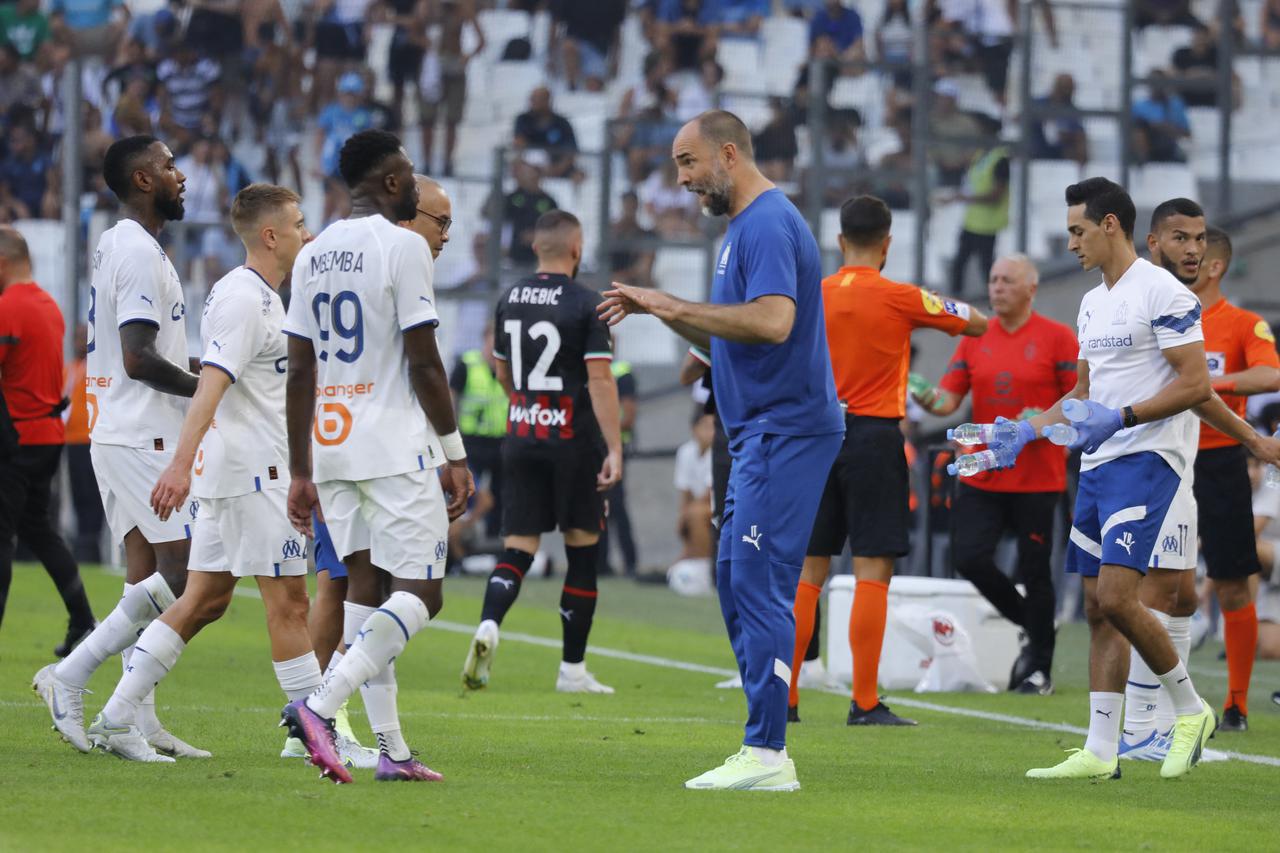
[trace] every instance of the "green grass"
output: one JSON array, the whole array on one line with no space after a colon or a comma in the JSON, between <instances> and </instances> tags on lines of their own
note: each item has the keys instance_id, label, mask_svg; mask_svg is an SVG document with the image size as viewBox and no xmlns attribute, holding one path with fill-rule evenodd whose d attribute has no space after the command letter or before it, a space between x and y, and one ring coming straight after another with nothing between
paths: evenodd
<instances>
[{"instance_id":1,"label":"green grass","mask_svg":"<svg viewBox=\"0 0 1280 853\"><path fill-rule=\"evenodd\" d=\"M283 731L274 727L282 700L271 670L260 601L238 596L227 616L197 639L159 692L161 718L179 735L214 752L214 759L161 766L132 765L103 754L80 755L57 739L28 682L64 629L61 609L42 571L18 566L0 642L0 850L123 849L363 849L396 845L468 850L949 849L1274 849L1274 804L1280 768L1236 761L1202 765L1183 781L1162 782L1154 765L1125 766L1124 780L1105 783L1033 783L1022 778L1024 769L1053 762L1080 737L924 710L909 712L922 723L914 730L857 730L844 726L848 697L807 692L802 701L804 723L791 729L790 746L804 789L790 795L688 792L680 784L737 750L745 710L740 692L714 689L716 677L596 656L590 666L618 695L575 697L552 692L558 651L509 640L499 652L490 689L460 696L458 675L468 639L464 634L428 629L397 662L401 709L409 740L448 781L429 785L375 785L365 770L353 786L335 787L301 764L278 759ZM680 600L665 590L618 581L604 583L593 644L720 667L733 666L714 600ZM1078 725L1085 717L1085 637L1077 625L1062 631L1058 694L1052 697L953 695L923 697L942 704ZM1280 758L1280 715L1266 697L1280 682L1280 665L1258 665L1248 735L1219 736L1211 745ZM558 584L530 581L506 628L556 639ZM482 581L448 581L443 619L470 624L477 618ZM1216 704L1225 686L1213 643L1193 657L1198 682ZM120 578L89 569L84 578L100 617L119 595ZM120 672L112 661L93 678L88 715L100 709Z\"/></svg>"}]
</instances>

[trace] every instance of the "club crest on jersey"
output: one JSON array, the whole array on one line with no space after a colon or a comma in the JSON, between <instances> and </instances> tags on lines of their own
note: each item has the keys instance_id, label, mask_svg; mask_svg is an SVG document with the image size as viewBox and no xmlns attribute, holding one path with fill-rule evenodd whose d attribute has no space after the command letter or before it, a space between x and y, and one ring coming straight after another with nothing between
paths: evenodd
<instances>
[{"instance_id":1,"label":"club crest on jersey","mask_svg":"<svg viewBox=\"0 0 1280 853\"><path fill-rule=\"evenodd\" d=\"M1115 313L1111 322L1112 325L1124 325L1127 321L1127 316L1128 308L1127 301L1122 301L1116 309Z\"/></svg>"},{"instance_id":2,"label":"club crest on jersey","mask_svg":"<svg viewBox=\"0 0 1280 853\"><path fill-rule=\"evenodd\" d=\"M725 242L717 267L717 274L723 274L726 272L731 252L732 242Z\"/></svg>"}]
</instances>

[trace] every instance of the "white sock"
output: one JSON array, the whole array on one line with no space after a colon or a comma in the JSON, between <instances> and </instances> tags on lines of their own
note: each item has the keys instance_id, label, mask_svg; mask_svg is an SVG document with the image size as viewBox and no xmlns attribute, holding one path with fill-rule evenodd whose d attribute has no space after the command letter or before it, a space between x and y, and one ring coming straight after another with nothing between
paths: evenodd
<instances>
[{"instance_id":1,"label":"white sock","mask_svg":"<svg viewBox=\"0 0 1280 853\"><path fill-rule=\"evenodd\" d=\"M355 643L359 632L366 620L379 608L372 606L361 605L351 602L344 602L344 618L343 645L339 650L343 655L349 647ZM336 663L331 665L336 667Z\"/></svg>"},{"instance_id":2,"label":"white sock","mask_svg":"<svg viewBox=\"0 0 1280 853\"><path fill-rule=\"evenodd\" d=\"M379 750L386 752L394 761L404 761L410 757L410 751L403 737L397 709L397 686L393 661L361 685L361 692L371 730L377 738Z\"/></svg>"},{"instance_id":3,"label":"white sock","mask_svg":"<svg viewBox=\"0 0 1280 853\"><path fill-rule=\"evenodd\" d=\"M1191 616L1166 616L1160 614L1165 618L1161 619L1164 624L1180 660L1186 665L1189 657L1191 642ZM1172 698L1167 689L1162 686L1159 693L1155 719L1156 728L1163 733L1171 730L1176 720L1176 715Z\"/></svg>"},{"instance_id":4,"label":"white sock","mask_svg":"<svg viewBox=\"0 0 1280 853\"><path fill-rule=\"evenodd\" d=\"M752 754L766 767L775 767L781 765L785 760L787 756L785 750L777 750L764 747L751 746Z\"/></svg>"},{"instance_id":5,"label":"white sock","mask_svg":"<svg viewBox=\"0 0 1280 853\"><path fill-rule=\"evenodd\" d=\"M144 699L173 667L185 648L185 644L174 630L162 622L154 620L138 639L125 672L115 690L103 709L103 715L113 723L141 725L137 718L140 705Z\"/></svg>"},{"instance_id":6,"label":"white sock","mask_svg":"<svg viewBox=\"0 0 1280 853\"><path fill-rule=\"evenodd\" d=\"M280 687L291 702L308 696L320 686L322 678L318 662L313 651L292 659L278 662L273 661L273 667Z\"/></svg>"},{"instance_id":7,"label":"white sock","mask_svg":"<svg viewBox=\"0 0 1280 853\"><path fill-rule=\"evenodd\" d=\"M1124 717L1123 733L1128 743L1139 743L1158 729L1162 731L1167 730L1157 726L1157 712L1161 686L1158 678L1135 648L1131 648L1129 672L1125 690ZM1149 613L1166 628L1170 617L1161 611L1147 608Z\"/></svg>"},{"instance_id":8,"label":"white sock","mask_svg":"<svg viewBox=\"0 0 1280 853\"><path fill-rule=\"evenodd\" d=\"M155 712L155 691L153 687L143 698L137 706L134 722L145 736L149 736L163 729ZM128 647L121 652L122 672L127 672L131 662L133 654L137 644ZM144 631L140 630L139 635Z\"/></svg>"},{"instance_id":9,"label":"white sock","mask_svg":"<svg viewBox=\"0 0 1280 853\"><path fill-rule=\"evenodd\" d=\"M370 615L358 632L356 639L330 677L306 701L311 710L328 719L332 719L343 702L363 684L389 665L404 649L409 639L424 627L429 620L427 608L420 598L407 592L400 591L394 593Z\"/></svg>"},{"instance_id":10,"label":"white sock","mask_svg":"<svg viewBox=\"0 0 1280 853\"><path fill-rule=\"evenodd\" d=\"M1124 695L1120 693L1104 692L1090 692L1090 719L1085 749L1101 760L1108 762L1115 758L1117 754L1122 722L1121 712Z\"/></svg>"},{"instance_id":11,"label":"white sock","mask_svg":"<svg viewBox=\"0 0 1280 853\"><path fill-rule=\"evenodd\" d=\"M562 661L560 663L560 673L566 676L578 679L585 678L586 672L585 661L573 663Z\"/></svg>"},{"instance_id":12,"label":"white sock","mask_svg":"<svg viewBox=\"0 0 1280 853\"><path fill-rule=\"evenodd\" d=\"M134 643L142 629L176 600L162 577L157 572L138 584L125 584L123 597L111 613L101 621L84 641L56 666L55 673L60 679L75 687L84 687L98 667L109 657L122 651Z\"/></svg>"},{"instance_id":13,"label":"white sock","mask_svg":"<svg viewBox=\"0 0 1280 853\"><path fill-rule=\"evenodd\" d=\"M343 656L343 652L335 649L331 656L330 660L324 671L322 680L328 678L339 663Z\"/></svg>"},{"instance_id":14,"label":"white sock","mask_svg":"<svg viewBox=\"0 0 1280 853\"><path fill-rule=\"evenodd\" d=\"M1177 716L1182 716L1201 713L1203 709L1201 700L1187 671L1185 663L1180 662L1169 672L1159 676L1160 682L1168 691L1172 699L1174 710Z\"/></svg>"}]
</instances>

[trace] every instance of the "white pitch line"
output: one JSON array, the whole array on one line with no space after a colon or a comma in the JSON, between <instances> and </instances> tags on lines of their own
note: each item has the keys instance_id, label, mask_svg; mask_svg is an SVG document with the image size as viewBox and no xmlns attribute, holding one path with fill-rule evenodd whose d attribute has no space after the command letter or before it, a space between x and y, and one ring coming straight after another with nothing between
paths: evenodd
<instances>
[{"instance_id":1,"label":"white pitch line","mask_svg":"<svg viewBox=\"0 0 1280 853\"><path fill-rule=\"evenodd\" d=\"M1087 729L1065 723L1052 723L1018 716L945 705L894 694L893 702L904 706L959 716L963 716L1038 730L1087 735ZM588 646L588 652L594 655L664 668L723 677L730 677L737 674L737 670L705 665L662 657L594 646ZM1280 767L1280 758L1223 750L1206 750L1226 758L1267 766ZM502 639L555 649L561 648L561 640L548 638L517 632L502 632ZM474 626L442 620L433 620L427 625L454 633L473 634ZM260 598L258 591L249 587L237 588L235 593ZM844 696L845 690L829 688L823 691Z\"/></svg>"}]
</instances>

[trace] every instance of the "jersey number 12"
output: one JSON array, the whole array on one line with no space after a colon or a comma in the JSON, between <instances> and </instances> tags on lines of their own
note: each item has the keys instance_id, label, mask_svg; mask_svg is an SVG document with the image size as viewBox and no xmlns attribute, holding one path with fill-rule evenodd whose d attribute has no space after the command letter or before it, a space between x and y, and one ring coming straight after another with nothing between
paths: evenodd
<instances>
[{"instance_id":1,"label":"jersey number 12","mask_svg":"<svg viewBox=\"0 0 1280 853\"><path fill-rule=\"evenodd\" d=\"M546 344L528 376L527 391L563 391L563 381L561 377L547 375L561 345L561 336L554 323L544 320L531 325L528 330L528 334L531 339L545 339ZM504 331L509 335L513 387L517 390L526 390L523 383L522 320L505 320Z\"/></svg>"}]
</instances>

